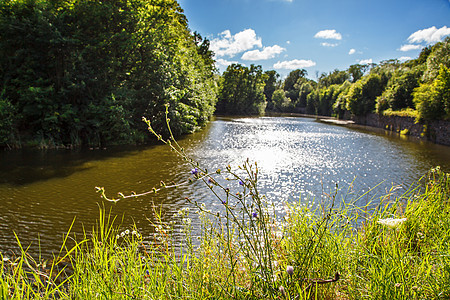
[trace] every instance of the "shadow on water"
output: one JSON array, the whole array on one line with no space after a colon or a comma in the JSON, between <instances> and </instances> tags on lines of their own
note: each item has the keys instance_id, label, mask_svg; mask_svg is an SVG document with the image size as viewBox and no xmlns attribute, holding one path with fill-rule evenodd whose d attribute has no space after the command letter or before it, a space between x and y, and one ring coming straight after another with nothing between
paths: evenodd
<instances>
[{"instance_id":1,"label":"shadow on water","mask_svg":"<svg viewBox=\"0 0 450 300\"><path fill-rule=\"evenodd\" d=\"M93 168L86 164L91 161L98 161L107 160L111 158L122 158L133 155L145 149L151 149L155 144L144 146L117 146L106 149L96 149L92 150L86 149L64 150L47 150L27 149L6 151L0 155L0 183L8 183L12 185L25 185L34 183L38 181L44 181L56 178L61 178L68 177L75 173L89 170Z\"/></svg>"}]
</instances>

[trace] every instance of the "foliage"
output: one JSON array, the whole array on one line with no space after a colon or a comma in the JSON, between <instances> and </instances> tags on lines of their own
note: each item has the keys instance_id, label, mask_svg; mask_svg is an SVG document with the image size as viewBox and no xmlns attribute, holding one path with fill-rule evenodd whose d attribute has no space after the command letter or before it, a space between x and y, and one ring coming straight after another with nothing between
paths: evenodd
<instances>
[{"instance_id":1,"label":"foliage","mask_svg":"<svg viewBox=\"0 0 450 300\"><path fill-rule=\"evenodd\" d=\"M299 84L303 78L304 80L307 74L307 71L303 69L297 69L292 71L291 71L284 81L284 85L283 88L286 93L286 96L292 100L290 101L297 102L299 94Z\"/></svg>"},{"instance_id":2,"label":"foliage","mask_svg":"<svg viewBox=\"0 0 450 300\"><path fill-rule=\"evenodd\" d=\"M386 88L380 96L376 100L376 109L378 113L382 112L384 110L388 109L395 110L399 110L407 108L415 108L413 101L413 92L416 87L418 87L420 78L422 74L421 70L416 68L412 70L400 70L394 73L388 83Z\"/></svg>"},{"instance_id":3,"label":"foliage","mask_svg":"<svg viewBox=\"0 0 450 300\"><path fill-rule=\"evenodd\" d=\"M253 65L248 68L239 64L231 64L222 75L219 84L219 88L218 101L216 111L219 114L235 114L246 115L261 114L264 112L266 104L264 92L264 83L267 75L262 72L262 67Z\"/></svg>"},{"instance_id":4,"label":"foliage","mask_svg":"<svg viewBox=\"0 0 450 300\"><path fill-rule=\"evenodd\" d=\"M176 134L186 133L204 125L213 112L216 99L212 53L208 50L209 42L189 33L185 16L176 0L128 1L48 1L30 0L8 1L0 1L0 72L3 94L15 109L17 118L12 129L29 140L39 138L53 141L57 144L92 145L137 142L137 138L144 129L140 121L142 116L157 117L165 103L171 103L173 127Z\"/></svg>"},{"instance_id":5,"label":"foliage","mask_svg":"<svg viewBox=\"0 0 450 300\"><path fill-rule=\"evenodd\" d=\"M264 94L266 98L267 104L267 109L270 110L273 105L272 104L272 97L274 93L280 86L279 77L281 76L276 72L277 71L272 70L264 72L267 76L266 76L264 88Z\"/></svg>"},{"instance_id":6,"label":"foliage","mask_svg":"<svg viewBox=\"0 0 450 300\"><path fill-rule=\"evenodd\" d=\"M349 67L348 72L351 78L352 83L354 83L361 79L365 72L367 71L368 67L367 65L354 64Z\"/></svg>"},{"instance_id":7,"label":"foliage","mask_svg":"<svg viewBox=\"0 0 450 300\"><path fill-rule=\"evenodd\" d=\"M383 89L382 77L376 73L372 73L352 85L347 96L347 102L346 107L352 114L357 115L364 115L372 112L375 108L375 101L376 97L382 93Z\"/></svg>"},{"instance_id":8,"label":"foliage","mask_svg":"<svg viewBox=\"0 0 450 300\"><path fill-rule=\"evenodd\" d=\"M10 148L15 145L11 145L10 143L15 141L14 132L11 128L14 128L16 116L15 110L13 106L8 99L3 98L0 94L0 144L6 144Z\"/></svg>"},{"instance_id":9,"label":"foliage","mask_svg":"<svg viewBox=\"0 0 450 300\"><path fill-rule=\"evenodd\" d=\"M282 89L278 89L273 93L272 102L272 106L271 111L284 112L289 111L290 108L292 103L290 98L286 97L286 92Z\"/></svg>"},{"instance_id":10,"label":"foliage","mask_svg":"<svg viewBox=\"0 0 450 300\"><path fill-rule=\"evenodd\" d=\"M329 74L324 73L319 77L319 81L318 83L320 87L328 87L332 85L340 85L344 83L346 81L350 79L350 75L349 72L345 71L340 71L336 69L334 71L329 73Z\"/></svg>"},{"instance_id":11,"label":"foliage","mask_svg":"<svg viewBox=\"0 0 450 300\"><path fill-rule=\"evenodd\" d=\"M414 91L414 99L419 115L419 119L431 120L450 119L450 69L443 65L442 64L439 73L435 80L430 83L424 83Z\"/></svg>"},{"instance_id":12,"label":"foliage","mask_svg":"<svg viewBox=\"0 0 450 300\"><path fill-rule=\"evenodd\" d=\"M450 69L450 37L446 37L444 41L436 44L432 47L431 52L428 56L426 60L426 69L423 76L423 81L426 83L432 82L438 75L440 71L442 65Z\"/></svg>"},{"instance_id":13,"label":"foliage","mask_svg":"<svg viewBox=\"0 0 450 300\"><path fill-rule=\"evenodd\" d=\"M412 118L417 119L419 115L418 114L417 110L411 108L407 108L405 109L394 111L390 109L384 110L382 114L386 116L393 116L408 117Z\"/></svg>"}]
</instances>

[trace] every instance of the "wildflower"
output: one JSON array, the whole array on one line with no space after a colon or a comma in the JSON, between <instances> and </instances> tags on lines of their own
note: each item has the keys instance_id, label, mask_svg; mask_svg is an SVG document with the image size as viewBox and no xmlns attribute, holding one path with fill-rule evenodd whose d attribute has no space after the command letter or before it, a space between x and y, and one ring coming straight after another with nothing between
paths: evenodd
<instances>
[{"instance_id":1,"label":"wildflower","mask_svg":"<svg viewBox=\"0 0 450 300\"><path fill-rule=\"evenodd\" d=\"M284 296L286 292L284 287L282 286L280 286L279 289L280 293Z\"/></svg>"},{"instance_id":2,"label":"wildflower","mask_svg":"<svg viewBox=\"0 0 450 300\"><path fill-rule=\"evenodd\" d=\"M121 234L121 237L123 237L125 236L125 232L121 232L120 236Z\"/></svg>"},{"instance_id":3,"label":"wildflower","mask_svg":"<svg viewBox=\"0 0 450 300\"><path fill-rule=\"evenodd\" d=\"M292 276L294 272L294 270L293 266L287 266L286 271L288 274Z\"/></svg>"},{"instance_id":4,"label":"wildflower","mask_svg":"<svg viewBox=\"0 0 450 300\"><path fill-rule=\"evenodd\" d=\"M396 283L395 286L397 288L401 287L401 283Z\"/></svg>"},{"instance_id":5,"label":"wildflower","mask_svg":"<svg viewBox=\"0 0 450 300\"><path fill-rule=\"evenodd\" d=\"M191 174L196 175L197 175L199 171L197 167L196 167L192 169L191 170Z\"/></svg>"},{"instance_id":6,"label":"wildflower","mask_svg":"<svg viewBox=\"0 0 450 300\"><path fill-rule=\"evenodd\" d=\"M239 180L239 185L243 186L244 184L245 183L241 180Z\"/></svg>"},{"instance_id":7,"label":"wildflower","mask_svg":"<svg viewBox=\"0 0 450 300\"><path fill-rule=\"evenodd\" d=\"M376 222L382 225L386 226L390 228L395 228L397 227L407 220L407 218L396 219L394 218L388 218L384 219L380 219Z\"/></svg>"},{"instance_id":8,"label":"wildflower","mask_svg":"<svg viewBox=\"0 0 450 300\"><path fill-rule=\"evenodd\" d=\"M209 177L208 180L209 183L214 184L215 184L215 182L213 178Z\"/></svg>"},{"instance_id":9,"label":"wildflower","mask_svg":"<svg viewBox=\"0 0 450 300\"><path fill-rule=\"evenodd\" d=\"M258 213L257 212L253 212L252 215L253 218L257 218L258 217Z\"/></svg>"},{"instance_id":10,"label":"wildflower","mask_svg":"<svg viewBox=\"0 0 450 300\"><path fill-rule=\"evenodd\" d=\"M116 235L116 239L119 239L120 237L120 235Z\"/></svg>"},{"instance_id":11,"label":"wildflower","mask_svg":"<svg viewBox=\"0 0 450 300\"><path fill-rule=\"evenodd\" d=\"M127 229L126 231L125 229L125 234L128 235L129 235L130 231Z\"/></svg>"},{"instance_id":12,"label":"wildflower","mask_svg":"<svg viewBox=\"0 0 450 300\"><path fill-rule=\"evenodd\" d=\"M223 205L226 205L226 201L224 200L221 201Z\"/></svg>"}]
</instances>

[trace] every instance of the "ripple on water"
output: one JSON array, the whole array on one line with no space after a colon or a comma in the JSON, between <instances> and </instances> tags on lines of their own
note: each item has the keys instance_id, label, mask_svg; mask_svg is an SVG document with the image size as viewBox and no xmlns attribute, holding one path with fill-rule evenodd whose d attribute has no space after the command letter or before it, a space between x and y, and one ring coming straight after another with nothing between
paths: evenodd
<instances>
[{"instance_id":1,"label":"ripple on water","mask_svg":"<svg viewBox=\"0 0 450 300\"><path fill-rule=\"evenodd\" d=\"M221 212L224 206L200 182L184 188L167 191L137 199L130 199L115 204L103 203L94 190L95 186L104 186L112 197L118 192L145 192L161 182L182 182L188 178L191 167L165 146L154 146L87 151L7 152L0 154L0 247L0 251L17 249L14 235L15 231L25 245L32 243L31 251L38 252L38 236L47 254L58 250L64 235L76 216L73 232L82 234L84 226L89 230L98 218L98 207L103 206L115 215L124 228L135 222L149 243L154 229L148 220L154 220L154 207L161 212L164 221L171 221L178 210L184 207L192 207L184 198L188 197L205 205L215 212ZM259 183L260 190L274 206L277 213L282 213L286 202L296 201L301 197L307 201L324 201L324 193L333 192L337 183L344 195L350 185L359 193L366 191L384 181L373 193L381 193L394 185L408 186L427 172L429 168L440 165L446 170L450 169L450 148L431 144L409 142L392 136L314 122L314 119L273 117L259 118L225 118L214 121L203 131L185 137L179 141L188 154L210 170L223 169L229 164L235 169L247 159L257 162L260 170ZM241 187L234 182L223 182L235 191ZM193 225L197 226L198 222L192 209Z\"/></svg>"}]
</instances>

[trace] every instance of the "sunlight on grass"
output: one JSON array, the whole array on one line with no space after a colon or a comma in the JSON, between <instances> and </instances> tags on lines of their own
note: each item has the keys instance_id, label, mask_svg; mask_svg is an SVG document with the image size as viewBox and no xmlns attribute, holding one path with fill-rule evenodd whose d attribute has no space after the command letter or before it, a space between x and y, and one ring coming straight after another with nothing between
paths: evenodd
<instances>
[{"instance_id":1,"label":"sunlight on grass","mask_svg":"<svg viewBox=\"0 0 450 300\"><path fill-rule=\"evenodd\" d=\"M402 195L387 194L378 199L378 205L369 204L365 207L354 206L358 198L351 200L336 199L337 193L328 195L322 205L313 207L308 199L299 199L298 202L286 204L285 215L277 216L271 204L258 191L258 165L247 161L235 168L228 166L223 170L209 172L185 155L184 151L172 137L166 140L157 135L160 139L191 164L190 178L183 184L167 186L162 181L160 189L176 188L197 181L205 183L224 208L220 213L211 211L209 207L188 199L193 207L180 210L169 223L163 221L161 210L154 206L154 241L148 244L142 237L146 232L139 232L134 228L120 230L114 219L101 207L97 226L86 232L83 239L70 248L66 247L70 229L63 242L60 253L49 261L31 258L18 240L21 251L15 258L1 254L0 283L0 295L2 299L363 299L448 299L450 295L450 220L449 216L450 176L437 168L430 171L428 175ZM108 198L104 189L98 188L104 200L116 202L140 195L121 195L116 199ZM195 214L201 220L200 228L193 228L191 217ZM235 185L234 190L222 185L222 179ZM150 132L155 133L148 122ZM156 188L148 193L158 192Z\"/></svg>"}]
</instances>

